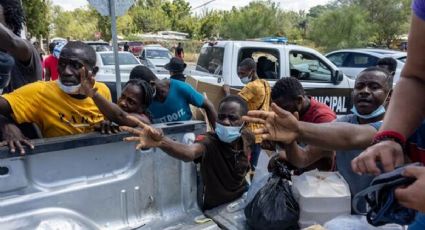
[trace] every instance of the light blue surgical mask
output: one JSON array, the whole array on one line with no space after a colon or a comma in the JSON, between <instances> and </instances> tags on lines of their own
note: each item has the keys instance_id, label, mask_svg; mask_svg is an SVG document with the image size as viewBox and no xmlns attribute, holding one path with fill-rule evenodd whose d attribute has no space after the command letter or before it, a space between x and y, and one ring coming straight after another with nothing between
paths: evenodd
<instances>
[{"instance_id":1,"label":"light blue surgical mask","mask_svg":"<svg viewBox=\"0 0 425 230\"><path fill-rule=\"evenodd\" d=\"M237 139L241 136L241 133L240 132L243 126L244 125L238 126L225 126L220 124L216 122L216 125L215 132L218 136L220 140L226 143L231 143Z\"/></svg>"},{"instance_id":2,"label":"light blue surgical mask","mask_svg":"<svg viewBox=\"0 0 425 230\"><path fill-rule=\"evenodd\" d=\"M74 85L70 86L67 86L62 83L60 79L58 81L57 79L57 84L58 84L61 90L67 94L74 95L78 94L78 92L81 86L81 84Z\"/></svg>"},{"instance_id":3,"label":"light blue surgical mask","mask_svg":"<svg viewBox=\"0 0 425 230\"><path fill-rule=\"evenodd\" d=\"M365 119L372 119L380 116L386 112L385 106L381 105L376 110L369 114L365 115L360 114L357 110L355 106L353 106L352 110L351 108L351 112L357 116L358 117Z\"/></svg>"},{"instance_id":4,"label":"light blue surgical mask","mask_svg":"<svg viewBox=\"0 0 425 230\"><path fill-rule=\"evenodd\" d=\"M251 82L252 78L249 76L244 76L246 77L242 77L241 80L243 84L249 84L247 83Z\"/></svg>"},{"instance_id":5,"label":"light blue surgical mask","mask_svg":"<svg viewBox=\"0 0 425 230\"><path fill-rule=\"evenodd\" d=\"M365 119L372 119L380 116L386 112L386 110L383 104L381 104L376 110L369 114L363 115L358 112L355 106L352 107L351 112L357 116L358 117ZM389 95L389 93L388 93L384 101L384 103L385 103Z\"/></svg>"}]
</instances>

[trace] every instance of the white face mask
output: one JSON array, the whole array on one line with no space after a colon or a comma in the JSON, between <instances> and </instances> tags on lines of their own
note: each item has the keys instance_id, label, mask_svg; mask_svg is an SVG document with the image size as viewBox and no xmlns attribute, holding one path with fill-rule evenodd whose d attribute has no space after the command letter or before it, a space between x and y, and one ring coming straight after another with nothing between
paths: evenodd
<instances>
[{"instance_id":1,"label":"white face mask","mask_svg":"<svg viewBox=\"0 0 425 230\"><path fill-rule=\"evenodd\" d=\"M62 83L59 78L59 80L57 80L57 82L62 91L66 93L67 94L74 95L78 94L78 90L80 89L81 85L81 84L74 85L70 86L67 86L63 84Z\"/></svg>"}]
</instances>

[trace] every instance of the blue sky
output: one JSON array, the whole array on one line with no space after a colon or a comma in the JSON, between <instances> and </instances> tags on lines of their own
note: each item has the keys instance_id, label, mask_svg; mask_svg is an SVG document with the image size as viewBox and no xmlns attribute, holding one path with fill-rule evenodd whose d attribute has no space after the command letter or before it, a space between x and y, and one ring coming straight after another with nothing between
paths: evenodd
<instances>
[{"instance_id":1,"label":"blue sky","mask_svg":"<svg viewBox=\"0 0 425 230\"><path fill-rule=\"evenodd\" d=\"M313 6L325 4L331 0L273 0L279 3L281 8L288 10L296 10L294 11L303 10L307 10ZM195 12L200 12L204 9L216 9L229 10L234 6L238 7L247 5L251 0L215 0L215 1L202 8L200 8ZM53 4L62 6L65 10L70 10L87 5L88 4L87 0L53 0ZM189 1L193 8L201 5L204 3L208 2L208 0L189 0Z\"/></svg>"}]
</instances>

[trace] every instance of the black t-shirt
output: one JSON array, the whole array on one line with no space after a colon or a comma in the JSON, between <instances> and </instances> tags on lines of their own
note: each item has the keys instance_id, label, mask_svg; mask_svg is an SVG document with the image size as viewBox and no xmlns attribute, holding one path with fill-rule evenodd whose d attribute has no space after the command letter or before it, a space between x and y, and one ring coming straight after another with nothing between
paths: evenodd
<instances>
[{"instance_id":1,"label":"black t-shirt","mask_svg":"<svg viewBox=\"0 0 425 230\"><path fill-rule=\"evenodd\" d=\"M10 82L8 86L4 88L3 93L8 93L13 91L24 85L41 80L42 74L42 69L40 57L38 51L34 48L32 44L29 44L31 48L32 53L31 58L28 63L22 63L15 58L15 65L12 69L11 74L11 78Z\"/></svg>"},{"instance_id":2,"label":"black t-shirt","mask_svg":"<svg viewBox=\"0 0 425 230\"><path fill-rule=\"evenodd\" d=\"M201 164L201 173L204 186L204 200L203 209L209 209L230 202L240 197L247 190L247 183L245 177L249 167L249 162L247 156L243 151L242 137L240 140L241 151L232 149L231 145L223 142L219 140L216 134L209 133L205 136L204 140L199 143L204 145L206 150L200 160Z\"/></svg>"}]
</instances>

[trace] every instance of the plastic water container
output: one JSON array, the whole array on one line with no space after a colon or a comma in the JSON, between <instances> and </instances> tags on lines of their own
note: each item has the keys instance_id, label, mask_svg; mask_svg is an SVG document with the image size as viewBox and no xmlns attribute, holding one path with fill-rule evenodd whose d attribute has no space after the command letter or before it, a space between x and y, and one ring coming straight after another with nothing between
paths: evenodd
<instances>
[{"instance_id":1,"label":"plastic water container","mask_svg":"<svg viewBox=\"0 0 425 230\"><path fill-rule=\"evenodd\" d=\"M300 218L299 222L302 227L306 227L312 224L322 224L338 216L345 215L349 215L351 212L351 194L347 183L338 172L321 172L317 170L312 170L301 175L292 177L293 187L292 185L293 193L299 204L300 210Z\"/></svg>"}]
</instances>

